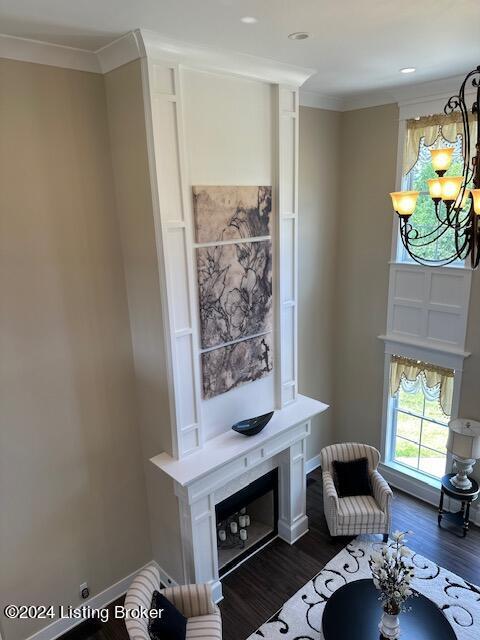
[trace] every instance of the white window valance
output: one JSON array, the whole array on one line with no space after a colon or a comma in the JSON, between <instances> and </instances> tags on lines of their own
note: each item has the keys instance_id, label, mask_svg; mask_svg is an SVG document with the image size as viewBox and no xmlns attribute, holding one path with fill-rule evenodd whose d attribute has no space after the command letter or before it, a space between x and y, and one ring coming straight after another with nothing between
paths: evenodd
<instances>
[{"instance_id":1,"label":"white window valance","mask_svg":"<svg viewBox=\"0 0 480 640\"><path fill-rule=\"evenodd\" d=\"M455 144L459 135L463 138L463 128L461 114L456 112L447 116L445 115L437 115L427 116L407 121L407 126L404 155L404 165L403 170L405 175L411 170L417 161L419 155L421 138L424 138L424 144L428 147L433 147L437 141ZM470 119L471 145L471 151L474 152L477 132L477 125L476 120Z\"/></svg>"},{"instance_id":2,"label":"white window valance","mask_svg":"<svg viewBox=\"0 0 480 640\"><path fill-rule=\"evenodd\" d=\"M427 397L432 400L434 396L437 396L443 412L449 416L451 415L454 384L454 372L450 369L440 367L424 362L411 359L396 355L392 355L391 359L390 374L390 392L392 397L396 395L403 380L408 381L412 385L405 385L405 390L414 390L413 383L417 382L420 377L422 386L427 392ZM438 396L432 392L438 389Z\"/></svg>"}]
</instances>

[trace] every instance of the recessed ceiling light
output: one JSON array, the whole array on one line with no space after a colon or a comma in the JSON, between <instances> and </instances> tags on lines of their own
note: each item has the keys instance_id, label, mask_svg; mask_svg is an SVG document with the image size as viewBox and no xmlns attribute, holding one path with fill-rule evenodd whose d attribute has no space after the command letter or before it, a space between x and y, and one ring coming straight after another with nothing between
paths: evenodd
<instances>
[{"instance_id":1,"label":"recessed ceiling light","mask_svg":"<svg viewBox=\"0 0 480 640\"><path fill-rule=\"evenodd\" d=\"M408 67L400 69L400 72L404 74L414 73L416 70L416 68L412 67Z\"/></svg>"},{"instance_id":2,"label":"recessed ceiling light","mask_svg":"<svg viewBox=\"0 0 480 640\"><path fill-rule=\"evenodd\" d=\"M245 16L240 19L241 21L242 22L246 24L252 24L257 23L257 19L255 17L249 16Z\"/></svg>"},{"instance_id":3,"label":"recessed ceiling light","mask_svg":"<svg viewBox=\"0 0 480 640\"><path fill-rule=\"evenodd\" d=\"M309 38L309 33L305 32L295 32L288 35L288 38L294 40L303 40Z\"/></svg>"}]
</instances>

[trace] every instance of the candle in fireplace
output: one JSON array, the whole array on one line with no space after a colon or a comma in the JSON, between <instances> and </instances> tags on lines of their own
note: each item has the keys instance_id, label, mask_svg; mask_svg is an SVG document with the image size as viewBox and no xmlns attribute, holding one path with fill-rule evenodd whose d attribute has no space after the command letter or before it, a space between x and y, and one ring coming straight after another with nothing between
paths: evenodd
<instances>
[{"instance_id":1,"label":"candle in fireplace","mask_svg":"<svg viewBox=\"0 0 480 640\"><path fill-rule=\"evenodd\" d=\"M220 541L224 542L226 539L226 532L224 529L220 529L218 532L218 537Z\"/></svg>"},{"instance_id":2,"label":"candle in fireplace","mask_svg":"<svg viewBox=\"0 0 480 640\"><path fill-rule=\"evenodd\" d=\"M248 535L246 529L242 528L239 532L240 538L242 541L246 541L248 537Z\"/></svg>"},{"instance_id":3,"label":"candle in fireplace","mask_svg":"<svg viewBox=\"0 0 480 640\"><path fill-rule=\"evenodd\" d=\"M238 526L237 522L233 521L230 524L230 529L233 534L236 534L238 530Z\"/></svg>"},{"instance_id":4,"label":"candle in fireplace","mask_svg":"<svg viewBox=\"0 0 480 640\"><path fill-rule=\"evenodd\" d=\"M242 529L243 528L246 526L247 516L245 515L240 515L239 518L239 525Z\"/></svg>"}]
</instances>

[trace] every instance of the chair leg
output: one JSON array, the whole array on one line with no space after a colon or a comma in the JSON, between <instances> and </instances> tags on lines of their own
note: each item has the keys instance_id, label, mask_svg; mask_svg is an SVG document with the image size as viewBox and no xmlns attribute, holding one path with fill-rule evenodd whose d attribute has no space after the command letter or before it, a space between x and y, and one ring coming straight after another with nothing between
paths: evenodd
<instances>
[{"instance_id":1,"label":"chair leg","mask_svg":"<svg viewBox=\"0 0 480 640\"><path fill-rule=\"evenodd\" d=\"M383 536L383 543L387 543L388 541L389 535L388 533L384 533Z\"/></svg>"}]
</instances>

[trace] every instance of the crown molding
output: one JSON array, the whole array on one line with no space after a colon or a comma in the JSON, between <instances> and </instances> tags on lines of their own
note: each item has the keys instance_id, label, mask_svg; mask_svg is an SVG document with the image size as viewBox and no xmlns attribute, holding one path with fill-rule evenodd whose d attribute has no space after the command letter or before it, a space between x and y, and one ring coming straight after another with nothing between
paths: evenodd
<instances>
[{"instance_id":1,"label":"crown molding","mask_svg":"<svg viewBox=\"0 0 480 640\"><path fill-rule=\"evenodd\" d=\"M0 34L0 57L47 65L105 74L136 59L145 57L166 60L194 68L246 77L274 84L281 84L299 87L317 71L313 69L305 68L247 54L195 45L171 39L148 30L138 29L122 36L96 51L90 51Z\"/></svg>"},{"instance_id":2,"label":"crown molding","mask_svg":"<svg viewBox=\"0 0 480 640\"><path fill-rule=\"evenodd\" d=\"M97 73L101 72L99 61L95 52L66 46L1 34L0 35L0 58L10 59L20 61L40 64Z\"/></svg>"},{"instance_id":3,"label":"crown molding","mask_svg":"<svg viewBox=\"0 0 480 640\"><path fill-rule=\"evenodd\" d=\"M138 58L143 57L144 53L143 45L137 36L137 32L131 31L110 43L99 49L95 53L98 59L99 65L102 73L105 74Z\"/></svg>"},{"instance_id":4,"label":"crown molding","mask_svg":"<svg viewBox=\"0 0 480 640\"><path fill-rule=\"evenodd\" d=\"M166 60L192 68L221 73L226 73L271 83L299 87L310 77L317 72L313 69L305 68L247 54L195 45L171 39L148 30L140 29L135 31L136 39L143 44L144 53L147 58Z\"/></svg>"},{"instance_id":5,"label":"crown molding","mask_svg":"<svg viewBox=\"0 0 480 640\"><path fill-rule=\"evenodd\" d=\"M437 80L407 85L402 85L379 91L373 91L344 97L326 96L313 91L301 90L300 95L300 105L326 109L330 109L343 112L392 104L398 104L400 111L400 119L404 119L436 113L443 112L443 107L450 96L456 94L465 76L460 75ZM473 99L475 94L473 88L466 91L466 95Z\"/></svg>"},{"instance_id":6,"label":"crown molding","mask_svg":"<svg viewBox=\"0 0 480 640\"><path fill-rule=\"evenodd\" d=\"M340 111L344 111L344 100L338 97L321 94L317 92L300 89L300 106L317 108L327 110Z\"/></svg>"}]
</instances>

